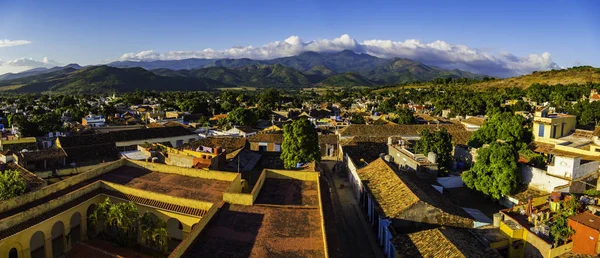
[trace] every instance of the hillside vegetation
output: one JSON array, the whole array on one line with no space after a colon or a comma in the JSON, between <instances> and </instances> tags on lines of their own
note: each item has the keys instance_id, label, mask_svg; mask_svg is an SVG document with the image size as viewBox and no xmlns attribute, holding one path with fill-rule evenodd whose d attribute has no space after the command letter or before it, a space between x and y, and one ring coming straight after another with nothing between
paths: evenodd
<instances>
[{"instance_id":1,"label":"hillside vegetation","mask_svg":"<svg viewBox=\"0 0 600 258\"><path fill-rule=\"evenodd\" d=\"M405 83L398 85L380 88L377 92L389 90L395 90L403 88L420 88L446 84L453 85L462 85L477 90L482 90L494 88L511 88L515 87L525 89L535 84L544 85L580 85L590 83L600 83L600 68L596 68L589 66L581 66L566 69L534 72L530 74L514 77L502 79L488 78L481 80L475 80L457 79L454 81L447 81L436 79L426 82L417 82Z\"/></svg>"}]
</instances>

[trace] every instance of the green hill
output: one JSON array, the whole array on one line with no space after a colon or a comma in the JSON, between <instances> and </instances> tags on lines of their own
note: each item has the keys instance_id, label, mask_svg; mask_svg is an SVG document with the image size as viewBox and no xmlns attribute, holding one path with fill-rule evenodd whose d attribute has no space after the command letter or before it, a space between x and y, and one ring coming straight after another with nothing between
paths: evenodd
<instances>
[{"instance_id":1,"label":"green hill","mask_svg":"<svg viewBox=\"0 0 600 258\"><path fill-rule=\"evenodd\" d=\"M362 86L372 86L376 84L364 77L359 74L355 73L344 73L342 74L335 75L326 79L319 83L320 85L325 86L343 87Z\"/></svg>"},{"instance_id":2,"label":"green hill","mask_svg":"<svg viewBox=\"0 0 600 258\"><path fill-rule=\"evenodd\" d=\"M473 84L473 87L480 88L489 88L493 87L498 88L504 88L513 87L526 88L534 84L542 84L553 85L560 84L564 85L573 84L584 84L589 82L596 83L600 83L600 68L596 68L589 66L581 66L579 67L574 67L566 69L546 71L536 72L526 75L503 79L499 79L477 83Z\"/></svg>"},{"instance_id":3,"label":"green hill","mask_svg":"<svg viewBox=\"0 0 600 258\"><path fill-rule=\"evenodd\" d=\"M437 78L459 78L480 79L485 76L458 70L447 70L427 65L407 59L395 58L386 64L371 70L366 70L361 72L362 75L380 84L388 84L401 83L415 81L428 81Z\"/></svg>"}]
</instances>

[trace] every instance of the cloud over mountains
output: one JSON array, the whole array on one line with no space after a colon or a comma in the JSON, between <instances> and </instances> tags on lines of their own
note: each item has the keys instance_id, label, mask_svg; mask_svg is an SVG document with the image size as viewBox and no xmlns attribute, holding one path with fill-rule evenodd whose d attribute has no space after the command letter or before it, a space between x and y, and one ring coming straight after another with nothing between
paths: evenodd
<instances>
[{"instance_id":1,"label":"cloud over mountains","mask_svg":"<svg viewBox=\"0 0 600 258\"><path fill-rule=\"evenodd\" d=\"M48 58L49 57L45 57L41 60L37 60L32 58L20 58L6 61L0 60L0 75L6 73L10 72L15 73L24 71L36 68L50 68L61 65L61 63L55 61Z\"/></svg>"},{"instance_id":2,"label":"cloud over mountains","mask_svg":"<svg viewBox=\"0 0 600 258\"><path fill-rule=\"evenodd\" d=\"M331 39L322 39L305 42L299 36L292 36L282 41L272 42L259 47L250 46L242 47L234 47L222 50L207 49L195 51L173 51L161 53L150 50L142 51L138 53L128 53L121 56L121 60L147 61L154 60L177 60L191 58L206 58L210 59L231 58L248 58L262 60L297 55L306 51L323 52L335 52L345 50L351 50L358 53L364 53L383 58L401 57L448 69L459 69L472 72L504 77L520 75L539 70L561 69L558 65L552 61L551 54L547 52L539 54L532 54L525 56L516 56L509 53L494 53L480 50L463 45L453 45L440 40L429 43L425 43L414 39L410 39L403 41L381 40L367 40L359 42L345 34L337 38Z\"/></svg>"}]
</instances>

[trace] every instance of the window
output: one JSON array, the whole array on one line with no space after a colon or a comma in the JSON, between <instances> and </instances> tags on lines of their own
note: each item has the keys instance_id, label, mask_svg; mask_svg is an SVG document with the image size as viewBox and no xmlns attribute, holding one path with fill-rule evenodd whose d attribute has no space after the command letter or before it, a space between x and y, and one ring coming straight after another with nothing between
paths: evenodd
<instances>
[{"instance_id":1,"label":"window","mask_svg":"<svg viewBox=\"0 0 600 258\"><path fill-rule=\"evenodd\" d=\"M539 127L539 131L538 136L540 137L544 137L544 124L540 124Z\"/></svg>"},{"instance_id":2,"label":"window","mask_svg":"<svg viewBox=\"0 0 600 258\"><path fill-rule=\"evenodd\" d=\"M556 126L552 126L553 130L553 136L551 137L556 138L556 136L557 126L555 125Z\"/></svg>"}]
</instances>

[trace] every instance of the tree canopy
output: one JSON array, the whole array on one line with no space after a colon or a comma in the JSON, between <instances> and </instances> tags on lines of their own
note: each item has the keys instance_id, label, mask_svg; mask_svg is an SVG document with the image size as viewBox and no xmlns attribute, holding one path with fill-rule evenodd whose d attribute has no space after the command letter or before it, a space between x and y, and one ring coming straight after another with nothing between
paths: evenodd
<instances>
[{"instance_id":1,"label":"tree canopy","mask_svg":"<svg viewBox=\"0 0 600 258\"><path fill-rule=\"evenodd\" d=\"M422 153L426 155L430 152L436 153L439 169L443 171L447 170L452 160L452 154L453 149L452 140L452 136L447 132L446 128L441 128L443 129L432 132L425 130L421 131L419 140L416 144L415 149L418 153Z\"/></svg>"},{"instance_id":2,"label":"tree canopy","mask_svg":"<svg viewBox=\"0 0 600 258\"><path fill-rule=\"evenodd\" d=\"M474 147L480 147L484 144L488 144L496 141L501 140L516 147L518 149L524 149L531 141L533 136L530 128L525 126L526 122L525 118L519 115L514 115L509 112L504 112L502 113L496 113L492 114L486 123L473 134L469 140L468 145Z\"/></svg>"},{"instance_id":3,"label":"tree canopy","mask_svg":"<svg viewBox=\"0 0 600 258\"><path fill-rule=\"evenodd\" d=\"M399 108L395 113L396 117L390 119L391 121L396 123L399 124L414 124L416 121L416 119L413 111L407 108Z\"/></svg>"},{"instance_id":4,"label":"tree canopy","mask_svg":"<svg viewBox=\"0 0 600 258\"><path fill-rule=\"evenodd\" d=\"M296 167L298 163L306 163L314 161L320 161L321 156L319 148L318 138L316 130L313 124L306 119L298 119L291 123L284 126L284 139L281 148L282 148L282 152L280 156L284 163L285 168L290 169Z\"/></svg>"},{"instance_id":5,"label":"tree canopy","mask_svg":"<svg viewBox=\"0 0 600 258\"><path fill-rule=\"evenodd\" d=\"M251 126L255 125L258 121L258 117L256 113L252 110L243 108L238 108L228 113L227 118L227 120L235 125L247 126Z\"/></svg>"},{"instance_id":6,"label":"tree canopy","mask_svg":"<svg viewBox=\"0 0 600 258\"><path fill-rule=\"evenodd\" d=\"M20 195L24 193L26 189L26 184L23 178L20 176L18 171L12 170L6 170L0 172L0 201L9 199Z\"/></svg>"},{"instance_id":7,"label":"tree canopy","mask_svg":"<svg viewBox=\"0 0 600 258\"><path fill-rule=\"evenodd\" d=\"M477 160L474 166L470 170L466 171L462 174L463 181L467 187L477 190L494 199L499 199L503 196L506 196L516 189L519 181L518 154L514 147L511 145L503 143L493 142L489 146L480 148L477 153Z\"/></svg>"}]
</instances>

